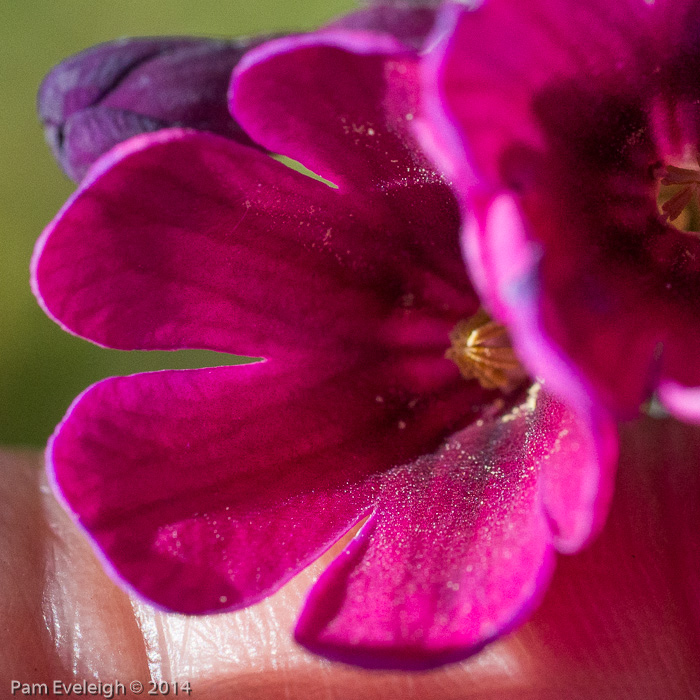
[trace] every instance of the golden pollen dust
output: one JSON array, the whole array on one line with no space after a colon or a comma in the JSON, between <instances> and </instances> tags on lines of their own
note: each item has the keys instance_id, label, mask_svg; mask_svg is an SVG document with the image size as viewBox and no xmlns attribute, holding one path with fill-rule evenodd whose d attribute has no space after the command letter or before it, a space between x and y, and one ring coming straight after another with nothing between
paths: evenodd
<instances>
[{"instance_id":1,"label":"golden pollen dust","mask_svg":"<svg viewBox=\"0 0 700 700\"><path fill-rule=\"evenodd\" d=\"M507 393L519 386L528 376L513 351L506 328L502 325L492 320L483 308L468 320L459 321L450 334L451 346L445 353L445 357L455 362L465 379L477 379L484 389L500 389Z\"/></svg>"},{"instance_id":2,"label":"golden pollen dust","mask_svg":"<svg viewBox=\"0 0 700 700\"><path fill-rule=\"evenodd\" d=\"M674 165L666 165L660 173L659 190L657 199L661 215L670 223L672 222L679 229L686 232L700 232L700 157L696 154L692 162L685 161L682 165L690 167L678 167Z\"/></svg>"}]
</instances>

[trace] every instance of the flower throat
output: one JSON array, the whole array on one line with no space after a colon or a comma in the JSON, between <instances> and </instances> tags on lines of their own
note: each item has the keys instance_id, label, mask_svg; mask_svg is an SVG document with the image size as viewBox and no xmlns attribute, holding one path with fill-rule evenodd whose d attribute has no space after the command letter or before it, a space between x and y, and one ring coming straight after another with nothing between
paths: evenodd
<instances>
[{"instance_id":1,"label":"flower throat","mask_svg":"<svg viewBox=\"0 0 700 700\"><path fill-rule=\"evenodd\" d=\"M468 320L458 322L450 334L451 346L445 353L445 357L455 362L464 378L469 380L476 379L484 389L499 389L505 393L509 393L520 385L528 376L515 354L506 327L494 321L482 308Z\"/></svg>"}]
</instances>

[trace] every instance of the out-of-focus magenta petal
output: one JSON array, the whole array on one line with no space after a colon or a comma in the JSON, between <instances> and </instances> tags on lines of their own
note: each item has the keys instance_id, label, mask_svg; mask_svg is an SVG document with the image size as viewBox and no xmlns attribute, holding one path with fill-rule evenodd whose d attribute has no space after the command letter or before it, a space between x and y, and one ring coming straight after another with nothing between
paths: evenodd
<instances>
[{"instance_id":1,"label":"out-of-focus magenta petal","mask_svg":"<svg viewBox=\"0 0 700 700\"><path fill-rule=\"evenodd\" d=\"M268 595L327 548L366 513L374 492L373 479L389 468L437 447L448 425L465 425L465 409L480 398L472 388L415 401L395 391L395 369L389 361L352 365L335 357L302 366L271 362L203 370L169 371L102 380L77 398L50 442L47 456L53 480L63 501L106 560L108 568L131 588L164 608L189 614L244 607Z\"/></svg>"},{"instance_id":2,"label":"out-of-focus magenta petal","mask_svg":"<svg viewBox=\"0 0 700 700\"><path fill-rule=\"evenodd\" d=\"M519 5L499 0L490 0L474 12L447 9L440 22L455 26L442 60L431 60L426 70L429 107L436 115L436 130L453 130L449 135L435 134L430 143L457 183L463 201L466 224L464 247L475 281L493 314L508 324L516 345L532 374L545 377L550 388L579 406L599 399L619 415L631 416L661 382L669 381L687 388L700 385L697 350L700 340L700 241L665 224L657 212L655 168L667 158L681 156L700 136L699 91L694 77L700 56L689 39L700 13L689 3L596 2L573 6L561 0L541 0Z\"/></svg>"},{"instance_id":3,"label":"out-of-focus magenta petal","mask_svg":"<svg viewBox=\"0 0 700 700\"><path fill-rule=\"evenodd\" d=\"M605 475L601 475L594 437L587 426L535 385L522 403L512 402L509 410L485 417L448 440L437 452L384 475L374 511L358 535L325 572L312 591L298 624L295 637L304 645L331 658L371 667L426 668L466 657L495 636L514 626L537 604L552 571L554 543L561 543L568 552L581 545L590 531L595 511L608 506L597 502L598 482L611 480L612 463L604 465ZM568 507L584 522L575 525Z\"/></svg>"},{"instance_id":4,"label":"out-of-focus magenta petal","mask_svg":"<svg viewBox=\"0 0 700 700\"><path fill-rule=\"evenodd\" d=\"M535 109L535 99L540 90L554 82L563 82L576 76L603 90L615 77L624 82L632 66L636 69L642 57L635 47L635 42L651 35L645 16L651 12L648 4L632 0L610 4L601 0L573 5L565 0L539 0L527 3L512 3L507 0L487 0L476 11L470 12L455 5L443 10L438 34L453 30L444 48L444 66L431 87L446 98L448 111L466 143L471 162L462 165L462 177L471 166L493 187L500 188L504 177L505 159L515 147L541 149L545 144ZM610 67L614 67L613 75L607 75Z\"/></svg>"},{"instance_id":5,"label":"out-of-focus magenta petal","mask_svg":"<svg viewBox=\"0 0 700 700\"><path fill-rule=\"evenodd\" d=\"M674 382L666 381L659 384L658 397L662 404L666 407L676 416L686 421L700 423L700 387L687 388Z\"/></svg>"},{"instance_id":6,"label":"out-of-focus magenta petal","mask_svg":"<svg viewBox=\"0 0 700 700\"><path fill-rule=\"evenodd\" d=\"M436 12L427 3L401 4L378 3L374 5L340 17L326 26L331 29L366 30L390 34L414 49L419 50L423 48L435 22Z\"/></svg>"},{"instance_id":7,"label":"out-of-focus magenta petal","mask_svg":"<svg viewBox=\"0 0 700 700\"><path fill-rule=\"evenodd\" d=\"M628 169L626 192L617 191L615 209L599 206L594 195L577 199L584 187L559 185L559 196L540 208L533 195L518 198L497 197L484 207L481 224L471 226L465 233L464 248L477 274L475 279L496 314L509 323L517 348L533 374L544 377L567 399L580 402L581 386L623 415L632 415L660 382L671 380L686 387L700 385L700 370L695 359L700 341L700 263L700 240L661 224L656 213L651 182L647 174L635 181L633 166ZM597 182L603 196L610 197L615 184ZM583 176L584 182L592 182L594 172ZM585 174L585 163L579 158L579 169Z\"/></svg>"},{"instance_id":8,"label":"out-of-focus magenta petal","mask_svg":"<svg viewBox=\"0 0 700 700\"><path fill-rule=\"evenodd\" d=\"M234 72L230 96L232 113L254 140L270 150L289 156L339 186L342 190L355 188L371 199L373 192L401 191L407 195L408 187L431 186L437 179L434 171L417 147L410 128L418 109L417 56L407 47L388 35L360 32L328 30L311 35L276 40L248 53Z\"/></svg>"},{"instance_id":9,"label":"out-of-focus magenta petal","mask_svg":"<svg viewBox=\"0 0 700 700\"><path fill-rule=\"evenodd\" d=\"M263 38L229 41L184 38L138 38L118 40L90 48L65 60L50 72L41 85L38 96L38 111L44 125L48 142L61 166L72 179L80 181L94 161L113 146L136 134L174 126L196 128L220 134L244 143L251 142L229 114L226 94L232 70L245 51L261 42Z\"/></svg>"},{"instance_id":10,"label":"out-of-focus magenta petal","mask_svg":"<svg viewBox=\"0 0 700 700\"><path fill-rule=\"evenodd\" d=\"M474 274L473 279L485 304L508 327L519 357L535 376L546 377L548 388L585 412L591 414L599 410L593 408L595 391L586 381L570 356L563 352L544 329L542 314L540 269L543 255L542 247L528 236L522 215L514 198L506 194L495 198L486 206L480 224L472 216L463 232L462 241L465 258ZM628 357L613 357L612 353L608 360L615 368L622 364L621 373L632 372L633 381L621 389L627 391L625 403L636 406L645 393L638 388L641 381L646 387L639 364L646 358L632 354ZM594 341L598 336L594 334L590 340Z\"/></svg>"},{"instance_id":11,"label":"out-of-focus magenta petal","mask_svg":"<svg viewBox=\"0 0 700 700\"><path fill-rule=\"evenodd\" d=\"M213 135L172 130L134 138L105 157L39 240L33 264L33 285L47 312L68 329L101 344L124 349L167 349L195 347L282 358L308 357L310 353L358 353L392 348L432 356L441 362L450 329L461 318L473 314L478 304L459 259L456 206L445 184L416 190L412 204L395 212L390 193L369 205L356 196L344 196L326 185L298 173L263 154ZM434 234L426 238L425 230L433 227Z\"/></svg>"}]
</instances>

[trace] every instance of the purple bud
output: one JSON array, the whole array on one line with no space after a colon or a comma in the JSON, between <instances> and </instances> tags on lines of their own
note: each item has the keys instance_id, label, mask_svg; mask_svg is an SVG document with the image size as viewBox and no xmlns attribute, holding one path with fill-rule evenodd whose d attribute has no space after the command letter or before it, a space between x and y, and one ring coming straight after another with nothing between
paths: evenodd
<instances>
[{"instance_id":1,"label":"purple bud","mask_svg":"<svg viewBox=\"0 0 700 700\"><path fill-rule=\"evenodd\" d=\"M246 51L269 37L230 41L183 37L179 38L146 38L124 39L95 46L65 60L51 71L43 81L38 93L38 112L44 125L46 138L63 170L75 181L80 181L95 160L116 144L139 133L175 126L189 127L223 135L250 145L250 140L230 115L227 104L227 91L232 70Z\"/></svg>"}]
</instances>

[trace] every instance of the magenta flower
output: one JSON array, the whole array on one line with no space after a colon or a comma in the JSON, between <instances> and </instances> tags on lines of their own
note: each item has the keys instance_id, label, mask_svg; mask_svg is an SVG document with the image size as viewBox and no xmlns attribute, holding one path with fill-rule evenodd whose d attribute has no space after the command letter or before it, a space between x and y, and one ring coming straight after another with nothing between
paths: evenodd
<instances>
[{"instance_id":1,"label":"magenta flower","mask_svg":"<svg viewBox=\"0 0 700 700\"><path fill-rule=\"evenodd\" d=\"M164 609L204 614L248 606L273 592L360 522L360 531L314 586L295 630L298 641L323 655L370 667L423 668L462 658L516 624L537 603L552 571L555 550L573 552L598 529L608 503L616 446L613 426L605 416L584 408L575 414L536 384L518 384L507 362L473 372L513 390L505 395L464 378L444 353L480 308L460 257L457 207L447 186L416 147L410 131L418 108L417 56L389 35L337 31L272 42L247 55L238 67L231 94L234 118L264 149L299 160L333 185L297 173L257 150L211 134L174 129L135 137L101 158L40 240L33 263L33 285L43 308L68 330L103 345L124 349L204 348L267 358L265 362L201 370L167 371L103 380L77 398L49 443L47 464L58 493L119 581ZM483 323L470 349L479 357L502 357L510 351L494 341L494 324Z\"/></svg>"},{"instance_id":2,"label":"magenta flower","mask_svg":"<svg viewBox=\"0 0 700 700\"><path fill-rule=\"evenodd\" d=\"M699 419L700 239L682 229L678 216L697 191L700 112L699 49L700 3L687 0L635 0L577 3L561 0L535 0L524 3L488 0L474 12L450 8L442 16L442 26L455 25L443 55L426 71L440 161L453 174L466 208L475 212L464 232L464 247L474 279L490 310L510 328L515 346L533 374L546 378L549 389L578 402L584 393L622 416L633 416L654 391L675 415ZM656 203L671 198L663 208Z\"/></svg>"}]
</instances>

